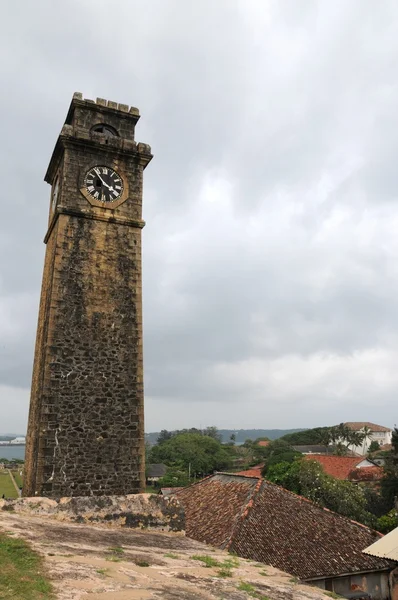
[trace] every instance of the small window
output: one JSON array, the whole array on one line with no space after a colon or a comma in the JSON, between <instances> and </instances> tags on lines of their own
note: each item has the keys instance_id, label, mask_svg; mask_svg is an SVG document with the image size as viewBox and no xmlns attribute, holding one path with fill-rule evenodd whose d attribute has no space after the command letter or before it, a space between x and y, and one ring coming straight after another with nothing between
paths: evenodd
<instances>
[{"instance_id":1,"label":"small window","mask_svg":"<svg viewBox=\"0 0 398 600\"><path fill-rule=\"evenodd\" d=\"M118 136L118 132L112 126L105 124L99 124L92 127L91 131L94 132L102 133L109 137L116 136Z\"/></svg>"}]
</instances>

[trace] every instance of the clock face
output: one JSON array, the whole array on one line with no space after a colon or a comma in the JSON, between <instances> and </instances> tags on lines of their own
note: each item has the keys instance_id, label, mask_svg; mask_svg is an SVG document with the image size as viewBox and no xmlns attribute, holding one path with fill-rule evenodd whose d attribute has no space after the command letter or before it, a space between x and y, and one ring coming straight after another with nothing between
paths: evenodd
<instances>
[{"instance_id":1,"label":"clock face","mask_svg":"<svg viewBox=\"0 0 398 600\"><path fill-rule=\"evenodd\" d=\"M119 174L111 168L104 166L96 166L89 170L85 177L84 184L87 191L91 196L97 200L105 203L109 203L113 202L119 198L123 191L123 181Z\"/></svg>"}]
</instances>

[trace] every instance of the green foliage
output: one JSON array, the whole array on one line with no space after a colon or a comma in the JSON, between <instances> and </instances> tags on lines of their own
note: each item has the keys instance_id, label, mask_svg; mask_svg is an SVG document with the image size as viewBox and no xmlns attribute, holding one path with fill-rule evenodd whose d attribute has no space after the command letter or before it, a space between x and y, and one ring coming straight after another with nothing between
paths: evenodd
<instances>
[{"instance_id":1,"label":"green foliage","mask_svg":"<svg viewBox=\"0 0 398 600\"><path fill-rule=\"evenodd\" d=\"M255 587L253 585L243 581L242 580L238 587L238 589L242 591L251 592L255 591Z\"/></svg>"},{"instance_id":2,"label":"green foliage","mask_svg":"<svg viewBox=\"0 0 398 600\"><path fill-rule=\"evenodd\" d=\"M151 564L147 561L142 559L137 559L134 561L137 566L144 567L149 567L150 565Z\"/></svg>"},{"instance_id":3,"label":"green foliage","mask_svg":"<svg viewBox=\"0 0 398 600\"><path fill-rule=\"evenodd\" d=\"M164 463L177 469L186 472L190 470L191 476L203 476L211 473L217 470L227 469L231 464L231 456L225 449L218 440L213 437L199 433L180 433L157 445L151 449L150 460L153 463Z\"/></svg>"},{"instance_id":4,"label":"green foliage","mask_svg":"<svg viewBox=\"0 0 398 600\"><path fill-rule=\"evenodd\" d=\"M222 568L218 570L217 575L220 577L226 578L227 577L232 577L233 575L232 571L230 569L223 567Z\"/></svg>"},{"instance_id":5,"label":"green foliage","mask_svg":"<svg viewBox=\"0 0 398 600\"><path fill-rule=\"evenodd\" d=\"M212 557L208 555L195 555L191 556L191 559L199 561L203 563L205 567L210 568L217 567L221 566L221 563Z\"/></svg>"},{"instance_id":6,"label":"green foliage","mask_svg":"<svg viewBox=\"0 0 398 600\"><path fill-rule=\"evenodd\" d=\"M223 577L231 577L232 573L231 569L239 567L239 560L233 556L228 558L221 562L214 558L208 555L192 555L191 559L199 561L203 563L205 567L210 568L219 568L218 576Z\"/></svg>"},{"instance_id":7,"label":"green foliage","mask_svg":"<svg viewBox=\"0 0 398 600\"><path fill-rule=\"evenodd\" d=\"M116 546L108 548L109 552L111 552L114 554L119 555L123 555L124 553L124 549L120 546Z\"/></svg>"},{"instance_id":8,"label":"green foliage","mask_svg":"<svg viewBox=\"0 0 398 600\"><path fill-rule=\"evenodd\" d=\"M218 431L217 427L213 426L209 426L201 430L196 428L192 428L172 431L162 430L159 435L157 439L157 444L162 444L168 441L175 436L182 434L188 434L201 435L209 437L214 439L220 442L222 441L222 436Z\"/></svg>"},{"instance_id":9,"label":"green foliage","mask_svg":"<svg viewBox=\"0 0 398 600\"><path fill-rule=\"evenodd\" d=\"M292 463L284 463L271 467L267 473L267 479L311 500L315 503L350 518L371 526L375 526L375 517L367 509L367 502L362 488L355 486L350 482L339 480L326 474L318 462L306 460L297 460Z\"/></svg>"},{"instance_id":10,"label":"green foliage","mask_svg":"<svg viewBox=\"0 0 398 600\"><path fill-rule=\"evenodd\" d=\"M164 487L184 487L190 484L188 473L180 469L176 468L170 467L164 477L160 478L157 483L157 487L163 488Z\"/></svg>"},{"instance_id":11,"label":"green foliage","mask_svg":"<svg viewBox=\"0 0 398 600\"><path fill-rule=\"evenodd\" d=\"M166 430L161 430L157 439L157 444L161 444L167 441L173 437L174 433Z\"/></svg>"},{"instance_id":12,"label":"green foliage","mask_svg":"<svg viewBox=\"0 0 398 600\"><path fill-rule=\"evenodd\" d=\"M372 440L368 449L368 453L371 454L369 453L377 452L379 449L380 451L380 445L378 441L374 440Z\"/></svg>"},{"instance_id":13,"label":"green foliage","mask_svg":"<svg viewBox=\"0 0 398 600\"><path fill-rule=\"evenodd\" d=\"M383 533L387 533L398 527L398 512L394 509L382 516L377 520L377 530Z\"/></svg>"},{"instance_id":14,"label":"green foliage","mask_svg":"<svg viewBox=\"0 0 398 600\"><path fill-rule=\"evenodd\" d=\"M263 595L256 591L256 590L255 586L249 583L242 581L241 581L237 589L245 592L250 596L257 599L258 600L269 600L268 597Z\"/></svg>"},{"instance_id":15,"label":"green foliage","mask_svg":"<svg viewBox=\"0 0 398 600\"><path fill-rule=\"evenodd\" d=\"M327 427L319 427L284 435L280 439L285 441L291 445L319 445L324 444L324 434L330 429Z\"/></svg>"},{"instance_id":16,"label":"green foliage","mask_svg":"<svg viewBox=\"0 0 398 600\"><path fill-rule=\"evenodd\" d=\"M390 507L384 497L374 488L365 484L361 486L361 488L366 500L366 510L377 517L380 517L389 511Z\"/></svg>"},{"instance_id":17,"label":"green foliage","mask_svg":"<svg viewBox=\"0 0 398 600\"><path fill-rule=\"evenodd\" d=\"M381 492L388 504L390 509L394 507L394 500L398 495L398 429L395 427L392 434L392 448L386 457L384 469L385 475L381 483Z\"/></svg>"},{"instance_id":18,"label":"green foliage","mask_svg":"<svg viewBox=\"0 0 398 600\"><path fill-rule=\"evenodd\" d=\"M272 467L281 463L291 463L297 458L302 456L301 453L294 451L292 447L284 440L276 440L271 442L268 446L262 448L263 452L262 454L265 466L262 474L268 476L268 469Z\"/></svg>"},{"instance_id":19,"label":"green foliage","mask_svg":"<svg viewBox=\"0 0 398 600\"><path fill-rule=\"evenodd\" d=\"M27 543L20 539L16 538L11 538L0 532L0 598L3 600L12 600L17 599L30 600L55 599L52 587L45 574L45 570L42 558L35 552L30 547Z\"/></svg>"},{"instance_id":20,"label":"green foliage","mask_svg":"<svg viewBox=\"0 0 398 600\"><path fill-rule=\"evenodd\" d=\"M347 445L360 446L365 438L369 439L369 431L359 432L353 431L344 425L344 422L332 427L320 427L285 435L281 439L292 445L327 445L332 444L335 448L335 453L342 455L347 454Z\"/></svg>"}]
</instances>

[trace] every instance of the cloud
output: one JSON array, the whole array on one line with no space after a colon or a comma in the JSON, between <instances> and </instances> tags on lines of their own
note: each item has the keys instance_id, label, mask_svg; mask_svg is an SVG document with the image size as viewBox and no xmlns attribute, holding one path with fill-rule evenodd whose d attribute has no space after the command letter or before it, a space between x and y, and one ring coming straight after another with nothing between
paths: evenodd
<instances>
[{"instance_id":1,"label":"cloud","mask_svg":"<svg viewBox=\"0 0 398 600\"><path fill-rule=\"evenodd\" d=\"M42 242L47 224L49 188L41 181L74 90L139 106L142 115L137 131L138 139L151 144L155 157L144 176L144 309L147 430L214 424L219 426L300 427L364 419L393 425L397 382L393 371L398 352L396 311L398 250L397 173L398 130L396 65L398 45L398 8L391 0L376 6L371 0L294 2L227 0L182 3L178 0L96 2L87 0L58 4L45 0L35 7L25 0L6 9L0 45L7 58L2 67L2 84L8 92L0 97L4 141L0 177L4 183L0 232L0 372L0 406L6 405L12 389L20 400L2 416L10 422L0 428L23 430L26 420L44 250Z\"/></svg>"}]
</instances>

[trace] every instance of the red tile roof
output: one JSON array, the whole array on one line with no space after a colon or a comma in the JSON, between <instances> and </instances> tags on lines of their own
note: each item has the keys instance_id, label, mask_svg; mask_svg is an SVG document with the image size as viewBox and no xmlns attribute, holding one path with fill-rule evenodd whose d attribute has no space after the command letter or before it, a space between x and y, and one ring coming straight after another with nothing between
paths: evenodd
<instances>
[{"instance_id":1,"label":"red tile roof","mask_svg":"<svg viewBox=\"0 0 398 600\"><path fill-rule=\"evenodd\" d=\"M366 425L371 431L376 432L387 432L392 431L391 429L386 427L382 426L369 422L347 422L343 424L350 429L355 431L359 431L363 429Z\"/></svg>"},{"instance_id":2,"label":"red tile roof","mask_svg":"<svg viewBox=\"0 0 398 600\"><path fill-rule=\"evenodd\" d=\"M378 466L372 466L374 467L359 468L355 468L349 475L349 480L357 482L364 481L379 481L384 477L384 472L382 468Z\"/></svg>"},{"instance_id":3,"label":"red tile roof","mask_svg":"<svg viewBox=\"0 0 398 600\"><path fill-rule=\"evenodd\" d=\"M321 507L274 484L259 479L219 473L175 494L184 507L186 515L186 534L191 538L233 551L240 556L269 564L305 580L369 571L387 570L391 565L386 560L364 555L361 551L381 537L378 533L362 525Z\"/></svg>"},{"instance_id":4,"label":"red tile roof","mask_svg":"<svg viewBox=\"0 0 398 600\"><path fill-rule=\"evenodd\" d=\"M380 451L388 451L392 450L393 447L392 444L385 444L380 447Z\"/></svg>"},{"instance_id":5,"label":"red tile roof","mask_svg":"<svg viewBox=\"0 0 398 600\"><path fill-rule=\"evenodd\" d=\"M267 447L270 443L270 441L262 440L258 442L257 445L261 447Z\"/></svg>"},{"instance_id":6,"label":"red tile roof","mask_svg":"<svg viewBox=\"0 0 398 600\"><path fill-rule=\"evenodd\" d=\"M228 542L243 509L249 501L254 490L261 481L260 479L234 475L217 475L208 477L194 485L177 492L176 496L186 510L186 534L191 537L205 542L210 545L224 547ZM206 517L206 510L211 510L210 521Z\"/></svg>"},{"instance_id":7,"label":"red tile roof","mask_svg":"<svg viewBox=\"0 0 398 600\"><path fill-rule=\"evenodd\" d=\"M262 471L264 467L264 463L253 467L247 470L240 471L234 474L249 477L256 477L261 478L262 476Z\"/></svg>"},{"instance_id":8,"label":"red tile roof","mask_svg":"<svg viewBox=\"0 0 398 600\"><path fill-rule=\"evenodd\" d=\"M331 456L323 455L306 455L302 458L306 460L314 460L321 464L324 470L327 474L337 478L345 480L349 478L350 473L356 468L358 464L365 460L364 457L352 457L329 455Z\"/></svg>"}]
</instances>

